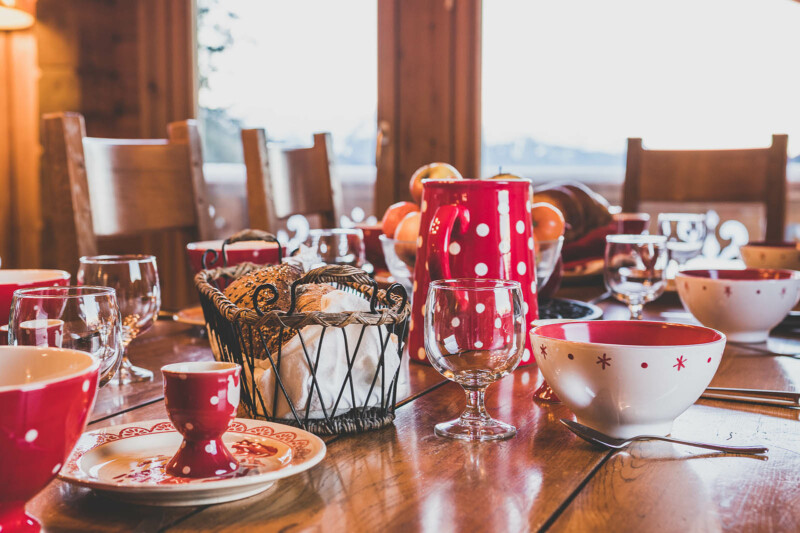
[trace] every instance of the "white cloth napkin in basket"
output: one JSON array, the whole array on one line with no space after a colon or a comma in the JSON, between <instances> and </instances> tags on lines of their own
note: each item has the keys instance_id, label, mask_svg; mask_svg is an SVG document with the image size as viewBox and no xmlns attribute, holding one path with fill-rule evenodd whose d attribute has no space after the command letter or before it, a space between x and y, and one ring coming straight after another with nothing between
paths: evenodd
<instances>
[{"instance_id":1,"label":"white cloth napkin in basket","mask_svg":"<svg viewBox=\"0 0 800 533\"><path fill-rule=\"evenodd\" d=\"M316 419L330 417L346 375L348 366L346 352L352 357L362 329L362 325L351 325L344 328L327 328L323 340L316 371L317 385L313 384L312 374L308 362L314 365L318 354L322 326L307 326L301 331L302 343L298 334L282 347L281 380L300 418L305 416L306 403L311 395L309 418ZM353 407L353 397L355 397L355 407L380 406L382 386L388 388L398 368L397 337L392 334L385 348L384 367L382 374L378 375L369 397L367 395L377 370L381 352L381 345L378 326L367 326L362 339L351 371L352 383L352 394L349 381L336 408L336 415L343 414ZM294 418L280 387L278 391L278 408L273 412L272 405L276 383L273 369L269 360L255 360L255 381L260 390L267 410L279 418ZM328 293L321 298L320 311L331 313L351 311L369 311L369 301L356 295L336 290ZM404 359L404 368L399 372L397 399L407 397L408 385L408 369ZM387 335L385 327L380 327L384 343ZM263 416L260 403L256 402L257 413ZM348 353L344 350L346 333ZM309 358L305 356L303 343Z\"/></svg>"}]
</instances>

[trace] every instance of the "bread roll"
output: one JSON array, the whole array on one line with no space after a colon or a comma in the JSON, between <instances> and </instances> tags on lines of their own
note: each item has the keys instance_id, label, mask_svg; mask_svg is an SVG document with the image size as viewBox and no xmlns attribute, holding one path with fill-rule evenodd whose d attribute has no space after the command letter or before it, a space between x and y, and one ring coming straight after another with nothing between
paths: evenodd
<instances>
[{"instance_id":1,"label":"bread roll","mask_svg":"<svg viewBox=\"0 0 800 533\"><path fill-rule=\"evenodd\" d=\"M272 290L264 289L259 295L259 308L264 312L275 310L289 311L291 299L291 285L303 275L302 269L286 263L279 265L269 266L249 273L232 282L223 293L237 306L255 310L253 299L253 294L258 287L267 283L275 286L278 292L278 298L274 303L266 305L273 296ZM242 336L242 340L246 348L253 357L264 360L267 356L263 344L257 333L253 332L254 347L250 347L250 337L249 332L245 330ZM271 354L277 354L277 350L280 345L280 328L272 328L262 327L261 333ZM295 330L284 328L283 338L285 342L296 334Z\"/></svg>"}]
</instances>

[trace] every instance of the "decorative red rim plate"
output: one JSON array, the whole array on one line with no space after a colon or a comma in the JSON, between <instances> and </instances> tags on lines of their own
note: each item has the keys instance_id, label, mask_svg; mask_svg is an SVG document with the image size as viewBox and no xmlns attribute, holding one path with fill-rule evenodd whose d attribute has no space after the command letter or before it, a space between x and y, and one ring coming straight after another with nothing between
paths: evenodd
<instances>
[{"instance_id":1,"label":"decorative red rim plate","mask_svg":"<svg viewBox=\"0 0 800 533\"><path fill-rule=\"evenodd\" d=\"M175 478L166 474L157 476L143 475L135 467L130 470L131 475L117 476L114 482L92 475L82 463L82 459L106 447L122 443L127 444L138 438L148 439L158 447L163 445L163 437L175 436L176 443L180 443L180 436L168 420L153 420L108 427L84 433L59 474L61 480L102 491L118 493L145 493L202 492L238 488L245 489L258 485L270 484L275 480L291 476L308 469L319 463L326 454L325 443L318 437L301 429L265 421L236 418L232 421L226 434L226 445L230 446L235 456L246 459L243 466L233 474L203 479ZM258 458L269 457L275 459L262 467L258 467ZM154 463L148 466L163 467ZM232 436L236 439L234 443L230 442Z\"/></svg>"}]
</instances>

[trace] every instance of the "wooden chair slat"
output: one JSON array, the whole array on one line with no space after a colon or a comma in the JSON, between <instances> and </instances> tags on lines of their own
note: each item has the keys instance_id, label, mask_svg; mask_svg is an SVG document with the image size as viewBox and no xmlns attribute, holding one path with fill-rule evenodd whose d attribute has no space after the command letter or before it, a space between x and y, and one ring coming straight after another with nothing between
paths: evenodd
<instances>
[{"instance_id":1,"label":"wooden chair slat","mask_svg":"<svg viewBox=\"0 0 800 533\"><path fill-rule=\"evenodd\" d=\"M636 212L642 202L701 202L706 203L723 202L759 203L765 206L767 215L766 240L779 240L783 239L786 211L786 170L788 135L773 135L771 146L766 148L731 150L648 150L643 148L641 139L635 138L628 139L627 167L623 195L623 211Z\"/></svg>"}]
</instances>

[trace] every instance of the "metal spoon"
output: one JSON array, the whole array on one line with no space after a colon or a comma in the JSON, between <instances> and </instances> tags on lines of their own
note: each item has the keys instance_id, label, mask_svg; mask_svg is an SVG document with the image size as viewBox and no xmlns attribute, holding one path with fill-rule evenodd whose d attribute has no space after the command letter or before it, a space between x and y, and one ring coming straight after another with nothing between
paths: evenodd
<instances>
[{"instance_id":1,"label":"metal spoon","mask_svg":"<svg viewBox=\"0 0 800 533\"><path fill-rule=\"evenodd\" d=\"M762 454L768 452L768 448L761 446L730 446L696 442L677 439L669 437L645 435L624 439L611 437L591 428L577 422L565 419L560 419L561 423L571 430L575 434L587 441L594 444L599 444L614 449L620 449L625 447L633 441L648 440L658 440L730 453L745 454Z\"/></svg>"}]
</instances>

